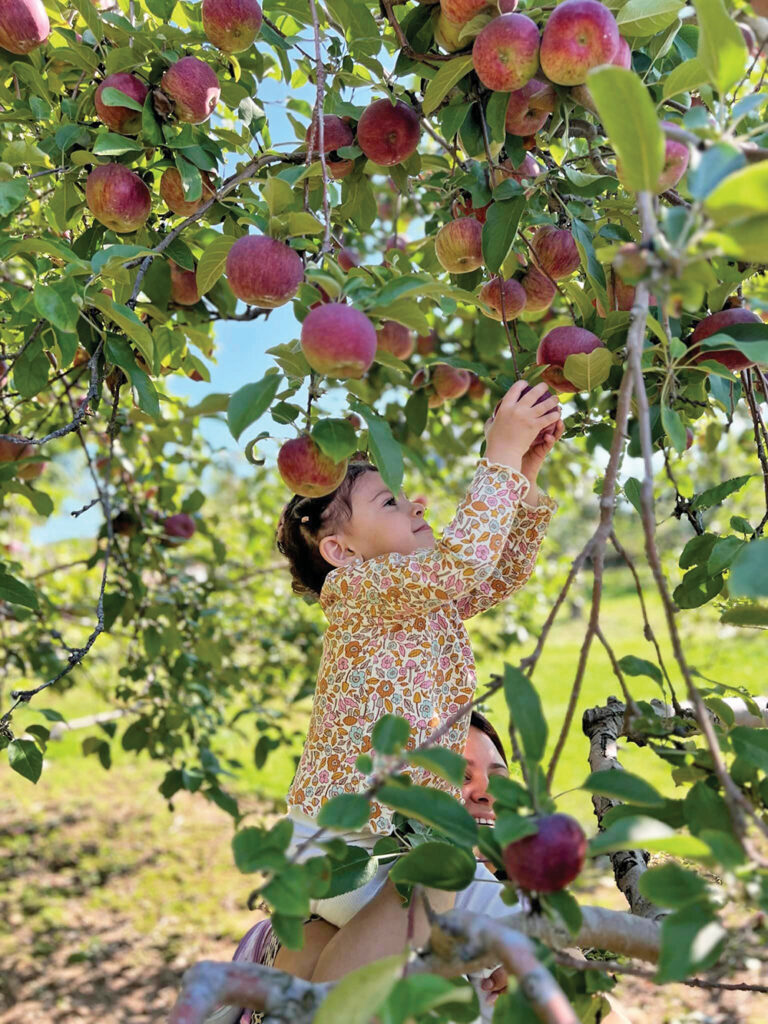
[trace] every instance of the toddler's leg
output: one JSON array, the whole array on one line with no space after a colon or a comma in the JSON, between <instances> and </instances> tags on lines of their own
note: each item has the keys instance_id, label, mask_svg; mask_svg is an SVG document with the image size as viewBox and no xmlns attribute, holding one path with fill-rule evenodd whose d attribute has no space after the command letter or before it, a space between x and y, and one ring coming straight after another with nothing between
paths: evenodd
<instances>
[{"instance_id":1,"label":"toddler's leg","mask_svg":"<svg viewBox=\"0 0 768 1024\"><path fill-rule=\"evenodd\" d=\"M305 980L310 980L319 958L327 944L337 933L339 929L325 920L319 919L308 922L303 928L303 935L304 943L301 950L291 950L281 947L274 961L274 967Z\"/></svg>"},{"instance_id":2,"label":"toddler's leg","mask_svg":"<svg viewBox=\"0 0 768 1024\"><path fill-rule=\"evenodd\" d=\"M375 897L341 928L322 950L311 978L313 982L337 980L352 971L366 964L401 951L406 947L408 932L408 909L403 906L401 899L393 884L388 880ZM429 925L422 902L416 901L413 910L413 940L416 946L423 945L429 934ZM453 908L455 893L430 889L426 891L431 906L438 913L444 913Z\"/></svg>"}]
</instances>

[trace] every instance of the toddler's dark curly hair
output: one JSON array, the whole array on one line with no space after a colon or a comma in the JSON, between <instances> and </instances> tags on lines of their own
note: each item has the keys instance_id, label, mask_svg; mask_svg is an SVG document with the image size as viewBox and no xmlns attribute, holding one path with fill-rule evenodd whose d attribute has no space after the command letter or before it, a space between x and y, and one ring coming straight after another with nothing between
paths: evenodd
<instances>
[{"instance_id":1,"label":"toddler's dark curly hair","mask_svg":"<svg viewBox=\"0 0 768 1024\"><path fill-rule=\"evenodd\" d=\"M326 577L334 567L320 553L320 541L335 530L344 521L349 519L352 513L350 498L355 481L364 473L377 470L364 455L358 453L350 460L345 478L339 486L329 494L318 498L309 498L295 495L283 510L277 527L276 540L278 549L288 560L292 578L292 588L295 593L318 597Z\"/></svg>"}]
</instances>

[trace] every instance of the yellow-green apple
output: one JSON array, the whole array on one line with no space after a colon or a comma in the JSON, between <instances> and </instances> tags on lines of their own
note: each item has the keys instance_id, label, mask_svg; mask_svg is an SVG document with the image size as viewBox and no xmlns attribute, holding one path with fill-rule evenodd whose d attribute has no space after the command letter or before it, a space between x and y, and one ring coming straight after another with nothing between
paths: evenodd
<instances>
[{"instance_id":1,"label":"yellow-green apple","mask_svg":"<svg viewBox=\"0 0 768 1024\"><path fill-rule=\"evenodd\" d=\"M390 166L398 164L410 157L417 149L421 134L419 117L415 110L407 104L399 100L393 105L387 98L372 102L363 112L357 126L357 142L367 158L380 166Z\"/></svg>"},{"instance_id":2,"label":"yellow-green apple","mask_svg":"<svg viewBox=\"0 0 768 1024\"><path fill-rule=\"evenodd\" d=\"M163 75L161 81L161 89L173 103L175 115L179 121L194 124L200 124L206 121L214 110L220 97L221 90L219 81L213 69L205 62L195 57L188 56L181 59L172 65Z\"/></svg>"},{"instance_id":3,"label":"yellow-green apple","mask_svg":"<svg viewBox=\"0 0 768 1024\"><path fill-rule=\"evenodd\" d=\"M202 186L202 195L197 201L186 200L180 173L175 167L168 167L163 172L160 180L159 193L172 213L182 216L187 217L196 212L215 192L212 182L207 172L201 170Z\"/></svg>"},{"instance_id":4,"label":"yellow-green apple","mask_svg":"<svg viewBox=\"0 0 768 1024\"><path fill-rule=\"evenodd\" d=\"M598 348L605 347L601 339L588 330L572 326L563 326L552 329L540 340L536 355L536 365L547 367L542 374L542 378L556 393L575 393L580 389L565 377L563 367L568 356L577 353L589 353Z\"/></svg>"},{"instance_id":5,"label":"yellow-green apple","mask_svg":"<svg viewBox=\"0 0 768 1024\"><path fill-rule=\"evenodd\" d=\"M448 20L460 25L464 25L478 15L487 11L491 11L491 0L440 0L440 6L443 13Z\"/></svg>"},{"instance_id":6,"label":"yellow-green apple","mask_svg":"<svg viewBox=\"0 0 768 1024\"><path fill-rule=\"evenodd\" d=\"M24 441L16 435L10 435L14 439L0 440L0 463L16 462L33 458L37 455L37 446ZM47 464L41 461L26 463L17 467L15 475L19 478L25 480L35 479L41 475Z\"/></svg>"},{"instance_id":7,"label":"yellow-green apple","mask_svg":"<svg viewBox=\"0 0 768 1024\"><path fill-rule=\"evenodd\" d=\"M506 279L501 287L501 277L496 276L483 285L479 292L479 299L489 308L488 312L480 310L487 316L499 321L505 320L510 321L516 318L525 308L526 300L526 293L519 281L514 278Z\"/></svg>"},{"instance_id":8,"label":"yellow-green apple","mask_svg":"<svg viewBox=\"0 0 768 1024\"><path fill-rule=\"evenodd\" d=\"M525 15L513 13L500 15L492 20L482 29L475 39L472 52L474 70L483 85L494 91L505 92L519 89L533 77L539 66L539 30L535 23Z\"/></svg>"},{"instance_id":9,"label":"yellow-green apple","mask_svg":"<svg viewBox=\"0 0 768 1024\"><path fill-rule=\"evenodd\" d=\"M503 849L503 859L508 877L523 889L540 893L548 893L562 890L579 875L583 866L587 849L587 839L579 823L573 818L564 814L557 813L535 818L537 832L510 843Z\"/></svg>"},{"instance_id":10,"label":"yellow-green apple","mask_svg":"<svg viewBox=\"0 0 768 1024\"><path fill-rule=\"evenodd\" d=\"M127 233L135 231L145 223L151 211L151 195L146 185L138 175L122 164L108 163L94 168L88 176L86 183L86 203L94 217L107 227L118 233Z\"/></svg>"},{"instance_id":11,"label":"yellow-green apple","mask_svg":"<svg viewBox=\"0 0 768 1024\"><path fill-rule=\"evenodd\" d=\"M701 320L689 338L688 344L696 353L693 357L693 361L698 363L708 359L717 361L728 369L737 372L755 365L755 361L736 349L709 349L700 347L701 341L718 333L728 334L728 328L733 325L761 323L761 319L755 313L743 308L730 308L710 315Z\"/></svg>"},{"instance_id":12,"label":"yellow-green apple","mask_svg":"<svg viewBox=\"0 0 768 1024\"><path fill-rule=\"evenodd\" d=\"M323 452L310 436L303 435L285 442L281 447L277 459L278 470L283 481L293 493L306 497L321 497L334 491L342 482L346 474L347 459L335 462Z\"/></svg>"},{"instance_id":13,"label":"yellow-green apple","mask_svg":"<svg viewBox=\"0 0 768 1024\"><path fill-rule=\"evenodd\" d=\"M377 350L377 335L372 323L363 313L353 307L337 302L321 305L310 311L303 321L300 338L302 350L311 368L322 375L339 379L361 378L372 365Z\"/></svg>"},{"instance_id":14,"label":"yellow-green apple","mask_svg":"<svg viewBox=\"0 0 768 1024\"><path fill-rule=\"evenodd\" d=\"M610 62L619 48L620 38L617 23L611 11L597 0L565 0L550 15L542 35L540 54L541 67L548 79L557 84L571 86L584 84L591 69Z\"/></svg>"},{"instance_id":15,"label":"yellow-green apple","mask_svg":"<svg viewBox=\"0 0 768 1024\"><path fill-rule=\"evenodd\" d=\"M486 221L488 208L489 210L491 203L490 202L479 208L474 207L469 193L462 190L453 200L451 204L451 213L454 219L458 219L462 217L473 217L482 224Z\"/></svg>"},{"instance_id":16,"label":"yellow-green apple","mask_svg":"<svg viewBox=\"0 0 768 1024\"><path fill-rule=\"evenodd\" d=\"M196 531L197 527L195 521L192 516L186 513L176 513L164 519L162 523L165 544L175 546L187 541Z\"/></svg>"},{"instance_id":17,"label":"yellow-green apple","mask_svg":"<svg viewBox=\"0 0 768 1024\"><path fill-rule=\"evenodd\" d=\"M256 0L202 0L201 9L203 28L209 41L219 49L227 53L236 53L246 50L252 45L260 30L262 21L262 13L260 5Z\"/></svg>"},{"instance_id":18,"label":"yellow-green apple","mask_svg":"<svg viewBox=\"0 0 768 1024\"><path fill-rule=\"evenodd\" d=\"M303 264L297 252L281 241L262 235L247 235L237 240L229 251L226 261L226 276L235 295L244 302L263 308L275 308L288 302L296 293L304 275Z\"/></svg>"},{"instance_id":19,"label":"yellow-green apple","mask_svg":"<svg viewBox=\"0 0 768 1024\"><path fill-rule=\"evenodd\" d=\"M551 225L545 225L538 228L531 242L531 249L540 269L549 277L556 281L566 278L580 266L580 256L572 233L566 229L559 229Z\"/></svg>"},{"instance_id":20,"label":"yellow-green apple","mask_svg":"<svg viewBox=\"0 0 768 1024\"><path fill-rule=\"evenodd\" d=\"M389 353L402 360L408 359L413 354L415 343L413 332L408 327L391 320L383 321L381 326L376 332L378 348Z\"/></svg>"},{"instance_id":21,"label":"yellow-green apple","mask_svg":"<svg viewBox=\"0 0 768 1024\"><path fill-rule=\"evenodd\" d=\"M480 267L483 263L482 248L482 225L475 217L463 217L448 222L440 228L435 239L435 249L437 258L443 268L452 273L460 274L472 271Z\"/></svg>"},{"instance_id":22,"label":"yellow-green apple","mask_svg":"<svg viewBox=\"0 0 768 1024\"><path fill-rule=\"evenodd\" d=\"M97 114L103 123L113 131L127 135L137 134L141 128L142 113L125 106L109 106L103 100L103 91L108 88L115 88L143 106L148 90L146 84L135 75L124 72L117 72L106 77L96 90L94 101Z\"/></svg>"},{"instance_id":23,"label":"yellow-green apple","mask_svg":"<svg viewBox=\"0 0 768 1024\"><path fill-rule=\"evenodd\" d=\"M533 77L521 88L511 92L507 105L505 126L507 133L519 136L531 136L541 129L554 109L556 98L556 93L552 84Z\"/></svg>"},{"instance_id":24,"label":"yellow-green apple","mask_svg":"<svg viewBox=\"0 0 768 1024\"><path fill-rule=\"evenodd\" d=\"M200 299L195 272L187 270L177 265L174 261L170 260L170 273L171 297L174 302L181 305L195 305Z\"/></svg>"},{"instance_id":25,"label":"yellow-green apple","mask_svg":"<svg viewBox=\"0 0 768 1024\"><path fill-rule=\"evenodd\" d=\"M557 290L555 284L535 266L531 266L521 280L522 285L526 295L525 312L530 313L542 312L548 310L554 300Z\"/></svg>"},{"instance_id":26,"label":"yellow-green apple","mask_svg":"<svg viewBox=\"0 0 768 1024\"><path fill-rule=\"evenodd\" d=\"M441 401L459 398L466 394L469 389L471 382L470 372L465 369L455 367L445 363L435 363L431 369L431 384L435 394Z\"/></svg>"},{"instance_id":27,"label":"yellow-green apple","mask_svg":"<svg viewBox=\"0 0 768 1024\"><path fill-rule=\"evenodd\" d=\"M451 53L462 49L469 45L469 39L461 39L460 35L464 27L464 23L456 23L447 18L442 9L438 9L433 15L433 31L435 42L447 52Z\"/></svg>"},{"instance_id":28,"label":"yellow-green apple","mask_svg":"<svg viewBox=\"0 0 768 1024\"><path fill-rule=\"evenodd\" d=\"M11 53L18 54L27 54L43 44L50 36L50 22L42 0L1 0L0 5L0 46Z\"/></svg>"},{"instance_id":29,"label":"yellow-green apple","mask_svg":"<svg viewBox=\"0 0 768 1024\"><path fill-rule=\"evenodd\" d=\"M343 247L338 252L337 261L342 270L349 272L352 268L360 265L360 255L355 251L347 247Z\"/></svg>"}]
</instances>

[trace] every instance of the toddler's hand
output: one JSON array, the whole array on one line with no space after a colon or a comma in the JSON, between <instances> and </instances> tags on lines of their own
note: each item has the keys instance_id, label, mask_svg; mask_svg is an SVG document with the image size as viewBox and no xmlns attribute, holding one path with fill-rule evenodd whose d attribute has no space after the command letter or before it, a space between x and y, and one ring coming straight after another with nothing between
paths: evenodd
<instances>
[{"instance_id":1,"label":"toddler's hand","mask_svg":"<svg viewBox=\"0 0 768 1024\"><path fill-rule=\"evenodd\" d=\"M482 981L481 988L489 994L486 997L486 1002L490 1005L494 1004L499 995L507 991L508 985L508 975L506 969L501 965L487 978Z\"/></svg>"},{"instance_id":2,"label":"toddler's hand","mask_svg":"<svg viewBox=\"0 0 768 1024\"><path fill-rule=\"evenodd\" d=\"M540 432L561 422L558 399L552 395L544 382L531 388L526 381L520 380L514 384L500 402L487 428L486 456L490 461L520 469L523 458L537 439ZM538 401L548 396L550 400Z\"/></svg>"}]
</instances>

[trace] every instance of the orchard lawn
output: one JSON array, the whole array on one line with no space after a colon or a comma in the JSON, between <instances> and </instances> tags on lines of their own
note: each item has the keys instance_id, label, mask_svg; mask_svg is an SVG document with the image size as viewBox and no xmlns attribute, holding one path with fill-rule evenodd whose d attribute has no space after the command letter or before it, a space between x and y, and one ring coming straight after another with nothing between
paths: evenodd
<instances>
[{"instance_id":1,"label":"orchard lawn","mask_svg":"<svg viewBox=\"0 0 768 1024\"><path fill-rule=\"evenodd\" d=\"M230 851L232 819L197 795L178 794L171 811L156 790L165 766L114 747L111 771L79 752L85 732L71 732L48 747L46 766L37 787L12 774L0 799L0 1023L23 1024L35 1019L140 1024L164 1021L184 969L198 958L229 958L237 940L256 917L245 905L255 880L236 871ZM768 1018L768 997L735 992L720 995L675 984L658 990L645 981L623 980L619 991L634 1023L763 1024ZM685 646L692 665L711 678L760 692L765 678L765 634L736 632L718 623L715 610L711 606L685 616ZM254 820L278 814L294 768L291 752L275 751L260 772L252 765L252 741L242 733L221 734L220 750L242 761L244 770L231 782L244 812ZM550 726L550 748L563 718L584 631L584 614L556 626L535 674ZM587 776L587 744L580 731L581 712L619 691L603 650L593 646L575 721L558 770L554 792L563 793ZM635 593L617 591L608 572L602 623L619 656L652 657L650 646L643 638ZM606 862L590 867L575 889L583 901L625 909ZM52 694L46 703L71 719L104 709L82 686L60 697ZM648 750L624 749L621 761L663 789L666 781ZM559 808L577 816L591 833L596 826L585 793L563 795ZM481 681L501 666L502 658L482 658L484 626L481 618L472 625ZM637 698L661 696L654 682L640 677L629 681ZM651 605L652 623L663 638L660 608ZM531 640L508 655L515 662L533 646ZM502 721L502 701L497 696L489 705ZM675 681L667 642L661 647Z\"/></svg>"}]
</instances>

